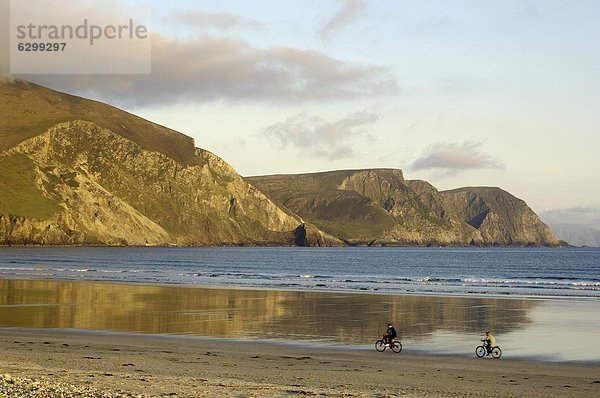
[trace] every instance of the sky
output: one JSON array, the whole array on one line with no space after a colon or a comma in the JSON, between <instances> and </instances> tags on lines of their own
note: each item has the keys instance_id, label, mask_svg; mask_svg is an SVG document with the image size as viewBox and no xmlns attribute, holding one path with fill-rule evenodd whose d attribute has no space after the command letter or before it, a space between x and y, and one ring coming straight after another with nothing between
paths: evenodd
<instances>
[{"instance_id":1,"label":"sky","mask_svg":"<svg viewBox=\"0 0 600 398\"><path fill-rule=\"evenodd\" d=\"M560 1L510 0L286 0L156 1L152 1L152 74L147 76L30 75L21 77L63 91L101 100L193 137L198 147L210 150L227 161L242 175L315 172L328 170L382 167L403 169L407 179L425 179L441 190L465 186L498 186L525 200L544 219L554 222L572 222L600 228L600 51L597 43L600 36L600 2L589 0ZM135 11L136 0L105 1L97 13L130 13ZM65 11L74 0L55 0L52 6ZM1 22L6 25L7 0L0 0Z\"/></svg>"}]
</instances>

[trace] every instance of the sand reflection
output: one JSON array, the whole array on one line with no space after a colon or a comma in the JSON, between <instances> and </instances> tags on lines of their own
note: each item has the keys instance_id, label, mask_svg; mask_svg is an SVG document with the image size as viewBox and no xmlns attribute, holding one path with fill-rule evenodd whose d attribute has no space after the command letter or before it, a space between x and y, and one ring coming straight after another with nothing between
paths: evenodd
<instances>
[{"instance_id":1,"label":"sand reflection","mask_svg":"<svg viewBox=\"0 0 600 398\"><path fill-rule=\"evenodd\" d=\"M530 321L527 314L539 303L533 300L510 299L371 295L367 294L343 294L312 292L270 291L111 284L67 281L33 281L1 280L0 285L0 327L69 328L131 332L178 334L231 338L290 339L325 341L346 341L354 343L369 343L380 334L388 321L395 323L402 337L415 340L426 339L434 333L477 334L489 328L499 333L513 332L525 327Z\"/></svg>"}]
</instances>

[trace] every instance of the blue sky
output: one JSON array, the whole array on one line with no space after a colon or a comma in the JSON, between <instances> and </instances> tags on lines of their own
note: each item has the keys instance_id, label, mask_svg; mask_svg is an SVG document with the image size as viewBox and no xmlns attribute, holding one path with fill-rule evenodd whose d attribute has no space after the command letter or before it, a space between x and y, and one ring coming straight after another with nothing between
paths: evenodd
<instances>
[{"instance_id":1,"label":"blue sky","mask_svg":"<svg viewBox=\"0 0 600 398\"><path fill-rule=\"evenodd\" d=\"M243 175L308 172L348 168L391 167L404 169L407 179L426 179L441 189L478 185L499 186L525 200L538 212L563 212L569 221L569 209L588 210L583 222L600 227L600 111L600 53L598 49L600 1L502 1L288 0L230 0L226 1L154 1L152 22L154 56L152 77L123 76L116 79L89 79L40 76L26 78L59 89L103 100L194 137L198 146L211 150L233 165Z\"/></svg>"}]
</instances>

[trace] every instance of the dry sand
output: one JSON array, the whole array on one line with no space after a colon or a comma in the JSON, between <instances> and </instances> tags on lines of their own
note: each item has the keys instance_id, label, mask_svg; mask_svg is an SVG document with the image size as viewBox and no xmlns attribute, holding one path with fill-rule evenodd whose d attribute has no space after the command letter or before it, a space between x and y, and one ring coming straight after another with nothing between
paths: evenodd
<instances>
[{"instance_id":1,"label":"dry sand","mask_svg":"<svg viewBox=\"0 0 600 398\"><path fill-rule=\"evenodd\" d=\"M388 350L382 353L366 349L330 348L285 345L256 342L235 342L194 338L179 338L159 336L81 333L47 330L0 329L0 372L15 377L29 378L44 383L64 383L111 392L124 392L154 397L174 396L185 397L292 397L296 396L367 397L578 397L600 397L600 366L591 364L562 364L485 358L418 355L407 353L394 354Z\"/></svg>"}]
</instances>

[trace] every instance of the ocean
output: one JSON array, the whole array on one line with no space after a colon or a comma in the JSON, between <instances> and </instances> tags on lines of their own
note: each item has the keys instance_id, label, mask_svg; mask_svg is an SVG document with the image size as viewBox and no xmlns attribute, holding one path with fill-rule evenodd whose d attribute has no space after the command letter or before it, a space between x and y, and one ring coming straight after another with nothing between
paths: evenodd
<instances>
[{"instance_id":1,"label":"ocean","mask_svg":"<svg viewBox=\"0 0 600 398\"><path fill-rule=\"evenodd\" d=\"M273 248L229 247L221 248L0 248L0 279L34 279L102 281L153 284L171 284L207 286L401 294L476 295L491 295L529 297L600 297L600 249L562 248Z\"/></svg>"}]
</instances>

